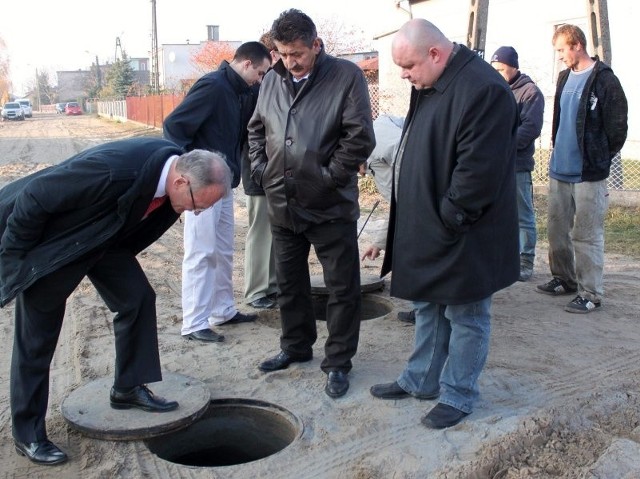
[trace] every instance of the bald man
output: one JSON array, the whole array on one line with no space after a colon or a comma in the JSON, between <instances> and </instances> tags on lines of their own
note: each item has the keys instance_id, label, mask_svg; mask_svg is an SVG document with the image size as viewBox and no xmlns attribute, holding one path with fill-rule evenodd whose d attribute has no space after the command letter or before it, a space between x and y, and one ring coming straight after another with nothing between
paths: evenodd
<instances>
[{"instance_id":1,"label":"bald man","mask_svg":"<svg viewBox=\"0 0 640 479\"><path fill-rule=\"evenodd\" d=\"M391 279L391 295L413 301L416 315L415 346L404 370L394 382L374 385L370 394L381 399L400 399L413 396L423 399L437 399L438 403L421 421L427 427L440 429L455 425L470 413L479 394L477 382L487 356L490 336L490 308L493 293L514 283L519 277L518 230L515 173L516 136L518 119L516 103L509 87L495 70L474 52L447 39L436 26L423 19L413 19L400 28L392 43L392 59L401 69L401 76L412 84L411 100L397 157L387 245L382 272L399 271Z\"/></svg>"}]
</instances>

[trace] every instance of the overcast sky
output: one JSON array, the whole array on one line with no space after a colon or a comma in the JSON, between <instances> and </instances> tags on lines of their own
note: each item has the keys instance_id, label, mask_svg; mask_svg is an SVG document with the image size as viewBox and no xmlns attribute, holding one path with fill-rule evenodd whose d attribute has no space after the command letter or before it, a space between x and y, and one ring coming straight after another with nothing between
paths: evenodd
<instances>
[{"instance_id":1,"label":"overcast sky","mask_svg":"<svg viewBox=\"0 0 640 479\"><path fill-rule=\"evenodd\" d=\"M150 0L111 0L104 2L89 0L7 0L2 2L0 36L6 42L14 93L21 93L34 82L36 69L48 71L52 80L57 70L87 69L97 56L101 64L114 60L117 37L129 57L150 57L152 22L152 4ZM159 46L170 43L197 43L206 40L206 25L220 25L220 40L239 41L256 40L282 11L294 7L303 11L314 19L335 16L347 25L359 26L370 38L375 34L372 19L365 18L373 2L392 2L393 0L253 0L156 0L156 14Z\"/></svg>"}]
</instances>

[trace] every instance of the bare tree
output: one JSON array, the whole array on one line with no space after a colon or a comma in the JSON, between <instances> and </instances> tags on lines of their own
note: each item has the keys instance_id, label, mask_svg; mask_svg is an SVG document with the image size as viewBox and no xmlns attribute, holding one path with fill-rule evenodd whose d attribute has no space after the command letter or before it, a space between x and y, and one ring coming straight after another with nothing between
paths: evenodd
<instances>
[{"instance_id":1,"label":"bare tree","mask_svg":"<svg viewBox=\"0 0 640 479\"><path fill-rule=\"evenodd\" d=\"M323 41L326 52L332 55L337 55L368 51L372 48L366 37L363 30L353 25L347 25L335 15L330 17L321 17L316 23L318 35Z\"/></svg>"},{"instance_id":2,"label":"bare tree","mask_svg":"<svg viewBox=\"0 0 640 479\"><path fill-rule=\"evenodd\" d=\"M10 64L9 59L7 53L6 45L2 37L0 37L0 104L3 104L9 101L9 95L11 87L11 82L9 76L9 68Z\"/></svg>"}]
</instances>

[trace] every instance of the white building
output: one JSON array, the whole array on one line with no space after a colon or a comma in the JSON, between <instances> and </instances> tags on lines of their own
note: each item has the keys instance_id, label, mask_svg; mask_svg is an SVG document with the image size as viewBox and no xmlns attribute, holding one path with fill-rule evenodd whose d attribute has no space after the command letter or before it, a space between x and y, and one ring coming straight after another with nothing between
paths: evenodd
<instances>
[{"instance_id":1,"label":"white building","mask_svg":"<svg viewBox=\"0 0 640 479\"><path fill-rule=\"evenodd\" d=\"M207 39L198 43L172 44L162 44L158 51L159 79L159 84L161 89L172 91L182 91L184 86L191 84L203 74L195 66L192 61L193 56L197 54L207 42L212 41L216 42L219 41L219 26L215 25L207 25ZM225 41L235 48L241 45L241 41Z\"/></svg>"},{"instance_id":2,"label":"white building","mask_svg":"<svg viewBox=\"0 0 640 479\"><path fill-rule=\"evenodd\" d=\"M560 24L571 23L579 26L586 33L589 51L594 54L595 50L590 37L590 22L593 18L592 5L604 4L608 13L608 26L611 49L611 59L607 61L622 84L629 104L629 128L628 139L621 153L624 158L640 159L640 109L634 107L640 104L640 91L632 87L637 78L634 61L636 44L628 38L633 38L633 29L640 24L640 3L626 0L538 0L534 1L518 0L488 0L487 29L480 34L484 37L484 51L487 61L497 48L504 45L514 46L519 55L520 70L534 79L546 97L545 120L542 137L542 145L547 148L550 144L550 134L556 78L562 66L557 60L551 41L554 30ZM466 46L470 22L470 13L480 0L389 0L379 5L379 33L376 37L376 48L379 53L381 111L404 115L407 109L410 86L406 81L399 79L399 69L391 60L391 41L395 32L404 23L411 18L424 18L435 24L450 39ZM608 32L603 28L603 36Z\"/></svg>"}]
</instances>

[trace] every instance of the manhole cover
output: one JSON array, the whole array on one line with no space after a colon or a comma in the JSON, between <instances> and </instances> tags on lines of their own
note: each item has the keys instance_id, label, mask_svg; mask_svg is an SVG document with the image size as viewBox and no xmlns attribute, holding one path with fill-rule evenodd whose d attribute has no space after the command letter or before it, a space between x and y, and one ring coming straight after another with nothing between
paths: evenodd
<instances>
[{"instance_id":1,"label":"manhole cover","mask_svg":"<svg viewBox=\"0 0 640 479\"><path fill-rule=\"evenodd\" d=\"M304 428L302 422L290 412L279 406L262 401L246 399L219 399L211 401L208 409L200 419L188 427L163 436L150 439L145 442L150 451L165 460L182 465L201 467L216 467L242 464L265 458L281 451L301 436Z\"/></svg>"},{"instance_id":2,"label":"manhole cover","mask_svg":"<svg viewBox=\"0 0 640 479\"><path fill-rule=\"evenodd\" d=\"M178 409L164 413L150 413L138 409L118 410L110 407L109 394L113 381L112 377L98 379L88 383L73 391L65 398L61 405L62 414L71 427L90 437L106 440L138 440L156 436L188 426L206 412L210 399L210 390L204 383L196 379L178 374L163 372L163 381L149 384L149 388L154 394L179 403Z\"/></svg>"}]
</instances>

